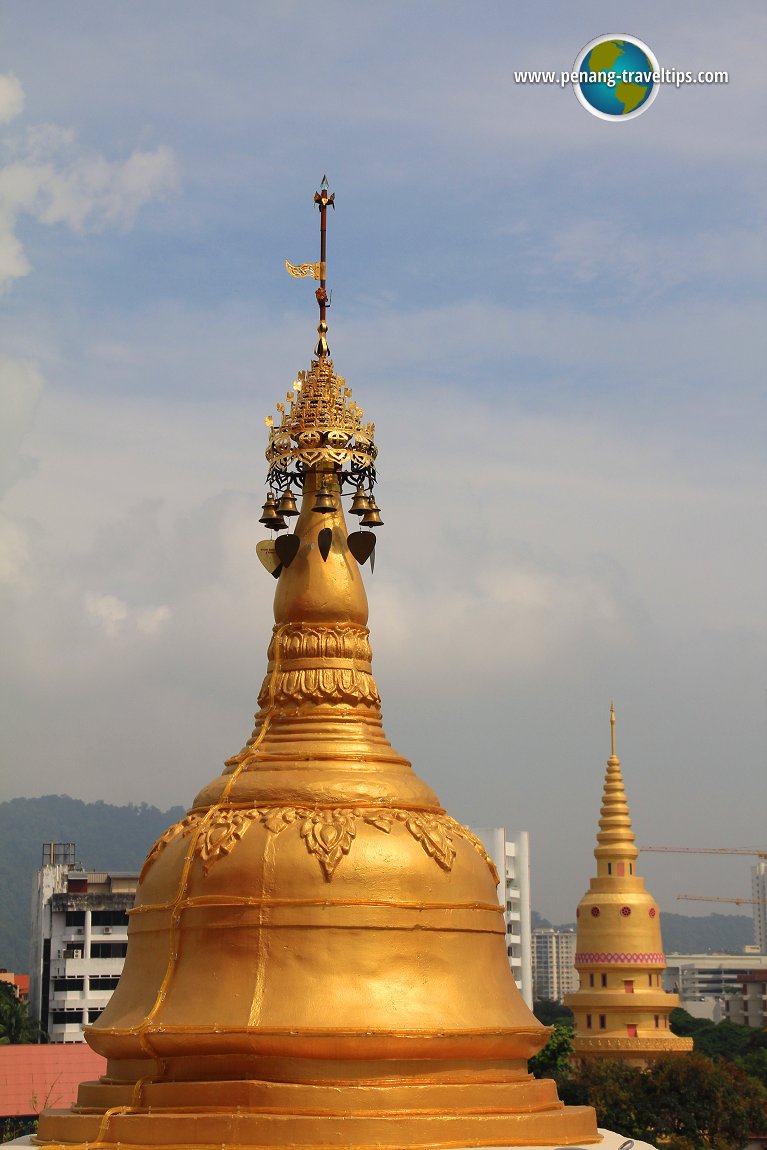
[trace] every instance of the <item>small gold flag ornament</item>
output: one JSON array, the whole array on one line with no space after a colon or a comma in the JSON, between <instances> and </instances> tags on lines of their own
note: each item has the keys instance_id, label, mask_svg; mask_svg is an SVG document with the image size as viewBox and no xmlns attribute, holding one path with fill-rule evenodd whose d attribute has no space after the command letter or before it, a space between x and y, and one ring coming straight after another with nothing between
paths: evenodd
<instances>
[{"instance_id":1,"label":"small gold flag ornament","mask_svg":"<svg viewBox=\"0 0 767 1150\"><path fill-rule=\"evenodd\" d=\"M316 280L320 280L324 278L324 268L322 262L306 263L299 265L292 265L287 259L285 262L286 269L291 276L295 278L303 278L311 276Z\"/></svg>"}]
</instances>

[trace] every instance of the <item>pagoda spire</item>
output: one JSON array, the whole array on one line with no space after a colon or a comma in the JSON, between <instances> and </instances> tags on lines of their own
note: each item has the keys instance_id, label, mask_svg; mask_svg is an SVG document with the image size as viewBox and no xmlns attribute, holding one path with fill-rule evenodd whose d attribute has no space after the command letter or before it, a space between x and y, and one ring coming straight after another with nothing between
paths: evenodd
<instances>
[{"instance_id":1,"label":"pagoda spire","mask_svg":"<svg viewBox=\"0 0 767 1150\"><path fill-rule=\"evenodd\" d=\"M659 908L635 870L637 852L620 762L616 752L616 709L610 704L611 750L604 781L596 848L597 872L578 907L575 965L580 981L579 989L565 998L575 1017L575 1053L580 1057L612 1057L643 1065L657 1056L687 1052L691 1047L691 1040L677 1037L670 1031L669 1014L678 1004L678 997L663 990L662 974L666 964L661 936Z\"/></svg>"},{"instance_id":2,"label":"pagoda spire","mask_svg":"<svg viewBox=\"0 0 767 1150\"><path fill-rule=\"evenodd\" d=\"M616 720L614 704L610 704L611 754L607 761L597 839L597 846L594 853L599 865L598 874L615 873L624 868L627 874L633 873L635 861L639 852L636 846L620 762L616 752ZM607 863L612 864L607 871Z\"/></svg>"}]
</instances>

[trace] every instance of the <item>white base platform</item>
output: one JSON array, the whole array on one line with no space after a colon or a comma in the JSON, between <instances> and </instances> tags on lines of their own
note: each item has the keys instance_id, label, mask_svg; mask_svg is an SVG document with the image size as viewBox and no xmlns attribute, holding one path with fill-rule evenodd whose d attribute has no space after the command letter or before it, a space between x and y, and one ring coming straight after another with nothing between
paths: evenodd
<instances>
[{"instance_id":1,"label":"white base platform","mask_svg":"<svg viewBox=\"0 0 767 1150\"><path fill-rule=\"evenodd\" d=\"M627 1142L626 1150L658 1150L650 1144L640 1141L633 1141L613 1132L600 1129L599 1132L602 1137L602 1142L598 1144L592 1144L593 1150L619 1150ZM39 1147L40 1145L32 1140L31 1136L25 1136L5 1144L6 1146L19 1147ZM548 1148L539 1146L531 1147L516 1146L512 1150L559 1150L558 1146ZM482 1150L511 1150L507 1147L486 1147ZM565 1150L578 1150L578 1147L569 1147ZM401 1150L409 1150L406 1146Z\"/></svg>"}]
</instances>

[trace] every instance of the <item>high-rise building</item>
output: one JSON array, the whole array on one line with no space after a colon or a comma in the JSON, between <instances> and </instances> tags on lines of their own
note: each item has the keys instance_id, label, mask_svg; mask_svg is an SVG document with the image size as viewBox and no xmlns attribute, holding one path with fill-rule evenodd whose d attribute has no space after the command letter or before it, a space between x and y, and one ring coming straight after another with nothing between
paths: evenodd
<instances>
[{"instance_id":1,"label":"high-rise building","mask_svg":"<svg viewBox=\"0 0 767 1150\"><path fill-rule=\"evenodd\" d=\"M110 999L123 968L127 947L128 911L133 907L138 878L137 874L88 871L76 862L75 843L46 843L32 898L32 933L30 955L30 1012L54 1043L84 1042L83 1027L96 1020Z\"/></svg>"},{"instance_id":2,"label":"high-rise building","mask_svg":"<svg viewBox=\"0 0 767 1150\"><path fill-rule=\"evenodd\" d=\"M476 828L472 830L479 836L493 861L499 876L498 895L504 906L507 953L517 986L528 1006L532 1007L533 996L529 846L529 836L527 831L511 832L502 827L490 828Z\"/></svg>"},{"instance_id":3,"label":"high-rise building","mask_svg":"<svg viewBox=\"0 0 767 1150\"><path fill-rule=\"evenodd\" d=\"M552 928L537 927L533 931L533 986L535 999L562 1003L566 995L575 992L578 987L578 976L575 969L576 935L574 930L556 930Z\"/></svg>"},{"instance_id":4,"label":"high-rise building","mask_svg":"<svg viewBox=\"0 0 767 1150\"><path fill-rule=\"evenodd\" d=\"M675 1036L669 1028L669 1014L679 1003L678 997L663 990L662 978L666 963L661 937L659 908L636 872L637 853L619 759L615 752L615 712L611 704L610 714L612 747L605 778L596 849L597 872L577 909L577 945L575 964L580 980L579 990L564 999L575 1015L575 1053L581 1057L612 1057L642 1065L654 1057L686 1052L692 1048L692 1039Z\"/></svg>"}]
</instances>

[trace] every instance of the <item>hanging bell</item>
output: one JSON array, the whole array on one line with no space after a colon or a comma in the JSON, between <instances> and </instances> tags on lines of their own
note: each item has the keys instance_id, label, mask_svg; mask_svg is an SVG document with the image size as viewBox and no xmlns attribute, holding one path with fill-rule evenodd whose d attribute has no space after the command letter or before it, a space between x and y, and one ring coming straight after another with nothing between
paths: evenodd
<instances>
[{"instance_id":1,"label":"hanging bell","mask_svg":"<svg viewBox=\"0 0 767 1150\"><path fill-rule=\"evenodd\" d=\"M359 486L353 498L352 504L350 508L350 513L355 515L362 516L370 509L370 501L364 492L362 486Z\"/></svg>"},{"instance_id":2,"label":"hanging bell","mask_svg":"<svg viewBox=\"0 0 767 1150\"><path fill-rule=\"evenodd\" d=\"M293 517L298 515L299 513L294 494L291 488L288 488L282 496L279 501L277 508L278 513L284 517Z\"/></svg>"},{"instance_id":3,"label":"hanging bell","mask_svg":"<svg viewBox=\"0 0 767 1150\"><path fill-rule=\"evenodd\" d=\"M265 503L263 504L262 515L258 521L268 527L273 528L275 521L281 521L281 515L277 512L276 501L274 494L270 492L267 496Z\"/></svg>"},{"instance_id":4,"label":"hanging bell","mask_svg":"<svg viewBox=\"0 0 767 1150\"><path fill-rule=\"evenodd\" d=\"M327 513L335 510L335 501L331 492L324 487L317 491L315 503L312 510L318 513Z\"/></svg>"},{"instance_id":5,"label":"hanging bell","mask_svg":"<svg viewBox=\"0 0 767 1150\"><path fill-rule=\"evenodd\" d=\"M268 525L271 530L279 532L287 529L288 524L281 514L278 511L274 520L271 520Z\"/></svg>"},{"instance_id":6,"label":"hanging bell","mask_svg":"<svg viewBox=\"0 0 767 1150\"><path fill-rule=\"evenodd\" d=\"M371 497L369 501L369 508L365 512L360 521L361 526L370 527L376 527L385 524L380 514L380 510L374 498Z\"/></svg>"}]
</instances>

